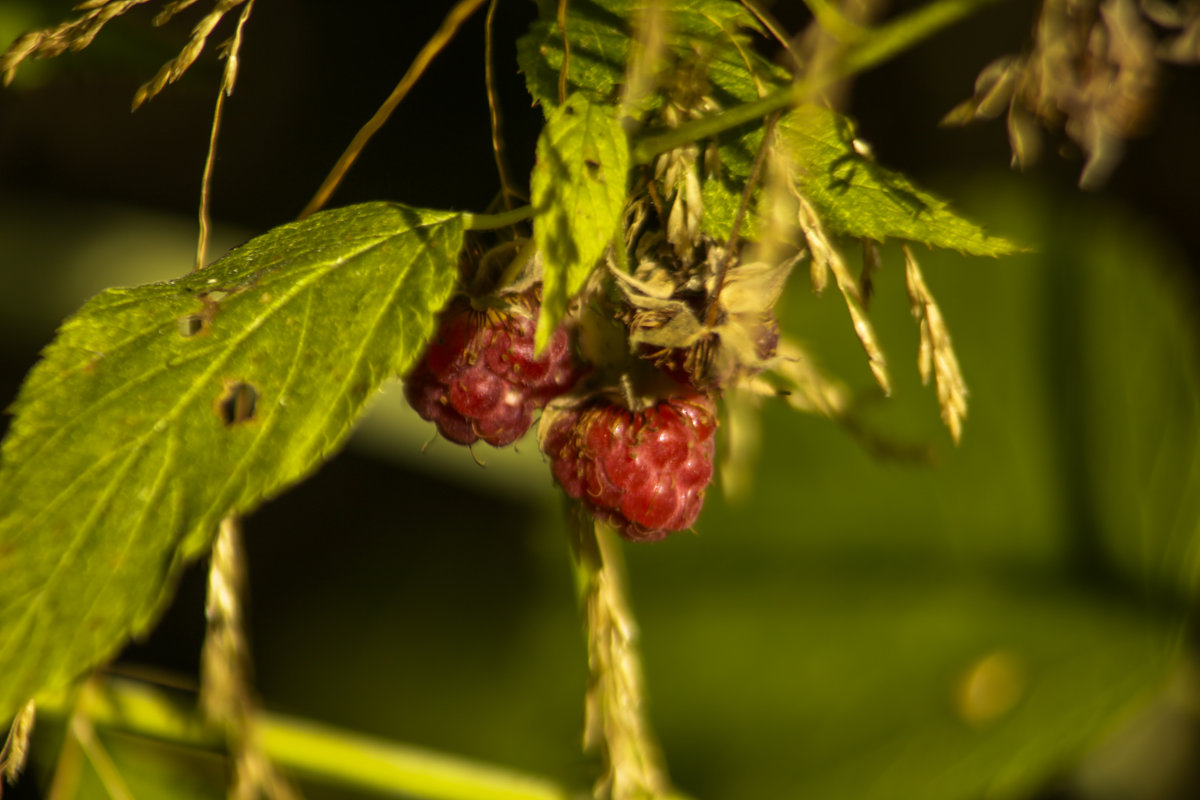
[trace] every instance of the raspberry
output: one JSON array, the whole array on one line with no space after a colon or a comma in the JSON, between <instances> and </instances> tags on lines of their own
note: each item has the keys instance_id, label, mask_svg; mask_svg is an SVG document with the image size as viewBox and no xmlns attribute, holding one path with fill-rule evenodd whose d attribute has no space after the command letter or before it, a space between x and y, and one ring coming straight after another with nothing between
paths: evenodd
<instances>
[{"instance_id":1,"label":"raspberry","mask_svg":"<svg viewBox=\"0 0 1200 800\"><path fill-rule=\"evenodd\" d=\"M467 445L479 439L500 447L518 440L531 426L533 412L572 387L580 375L565 328L560 327L551 338L540 358L534 358L534 335L538 300L533 292L518 297L507 308L477 310L465 298L455 302L442 315L439 330L405 382L405 397L420 416L435 423L443 437Z\"/></svg>"},{"instance_id":2,"label":"raspberry","mask_svg":"<svg viewBox=\"0 0 1200 800\"><path fill-rule=\"evenodd\" d=\"M542 439L542 449L550 458L553 475L568 495L583 501L593 515L615 526L624 538L634 541L653 541L693 525L701 510L706 487L712 479L716 416L712 399L702 394L668 397L643 410L636 412L601 398L589 404L556 412Z\"/></svg>"}]
</instances>

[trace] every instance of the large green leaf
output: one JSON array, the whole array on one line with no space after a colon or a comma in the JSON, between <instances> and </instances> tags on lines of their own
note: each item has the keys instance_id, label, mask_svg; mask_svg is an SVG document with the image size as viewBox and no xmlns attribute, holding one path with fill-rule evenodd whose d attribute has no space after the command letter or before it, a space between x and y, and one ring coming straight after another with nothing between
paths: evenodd
<instances>
[{"instance_id":1,"label":"large green leaf","mask_svg":"<svg viewBox=\"0 0 1200 800\"><path fill-rule=\"evenodd\" d=\"M7 719L26 698L66 684L147 626L160 607L178 565L206 548L222 516L246 511L306 475L343 440L364 403L387 377L403 372L420 352L454 283L463 225L460 215L374 203L322 213L259 237L202 271L172 282L102 292L66 322L22 388L0 467L0 718Z\"/></svg>"},{"instance_id":2,"label":"large green leaf","mask_svg":"<svg viewBox=\"0 0 1200 800\"><path fill-rule=\"evenodd\" d=\"M534 237L543 260L543 300L535 337L540 350L562 318L571 299L580 290L605 249L617 231L626 196L629 151L625 133L612 106L590 103L584 95L574 95L550 115L537 143L537 161L530 181L534 210Z\"/></svg>"}]
</instances>

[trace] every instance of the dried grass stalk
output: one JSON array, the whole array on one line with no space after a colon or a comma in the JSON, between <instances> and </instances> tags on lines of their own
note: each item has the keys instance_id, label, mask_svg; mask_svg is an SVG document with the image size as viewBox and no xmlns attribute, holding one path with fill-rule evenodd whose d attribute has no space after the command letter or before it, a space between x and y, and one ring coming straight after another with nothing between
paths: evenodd
<instances>
[{"instance_id":1,"label":"dried grass stalk","mask_svg":"<svg viewBox=\"0 0 1200 800\"><path fill-rule=\"evenodd\" d=\"M906 266L906 284L913 316L918 322L920 333L918 365L923 383L927 384L933 376L942 418L956 443L960 441L963 421L967 414L967 390L947 327L937 304L924 281L920 268L907 245L904 249Z\"/></svg>"},{"instance_id":2,"label":"dried grass stalk","mask_svg":"<svg viewBox=\"0 0 1200 800\"><path fill-rule=\"evenodd\" d=\"M195 61L203 50L209 36L227 12L243 4L247 0L219 0L214 8L199 21L193 29L189 41L175 58L165 64L153 78L141 86L135 94L132 107L135 110L148 100L160 93L165 86L181 77ZM176 12L183 9L169 7L159 17ZM240 24L239 31L235 36L240 38ZM233 66L236 71L236 58ZM227 60L227 73L229 68Z\"/></svg>"},{"instance_id":3,"label":"dried grass stalk","mask_svg":"<svg viewBox=\"0 0 1200 800\"><path fill-rule=\"evenodd\" d=\"M250 731L258 706L250 687L251 660L249 644L245 631L243 598L246 580L246 565L239 520L231 515L221 521L212 553L206 602L207 629L202 650L200 704L207 717L226 731L234 765L229 797L235 800L251 800L262 797L284 800L296 800L297 794L277 772Z\"/></svg>"},{"instance_id":4,"label":"dried grass stalk","mask_svg":"<svg viewBox=\"0 0 1200 800\"><path fill-rule=\"evenodd\" d=\"M6 85L11 83L20 64L28 58L49 58L57 56L68 50L78 51L87 47L107 22L123 14L130 9L150 0L90 0L77 6L75 10L87 12L78 18L53 27L28 33L15 40L0 58L0 72Z\"/></svg>"},{"instance_id":5,"label":"dried grass stalk","mask_svg":"<svg viewBox=\"0 0 1200 800\"><path fill-rule=\"evenodd\" d=\"M847 306L855 332L866 354L872 374L885 395L890 395L891 389L885 356L872 325L864 310L862 294L859 286L851 274L841 254L830 240L817 214L808 201L796 191L798 203L798 222L807 242L813 263L814 284L817 274L825 275L826 270L832 273Z\"/></svg>"},{"instance_id":6,"label":"dried grass stalk","mask_svg":"<svg viewBox=\"0 0 1200 800\"><path fill-rule=\"evenodd\" d=\"M360 153L373 136L384 124L442 49L451 41L468 18L483 4L484 0L460 0L450 10L439 28L421 49L393 91L376 112L360 129L298 217L304 219L322 208L331 196Z\"/></svg>"},{"instance_id":7,"label":"dried grass stalk","mask_svg":"<svg viewBox=\"0 0 1200 800\"><path fill-rule=\"evenodd\" d=\"M31 699L22 708L13 719L9 732L0 751L0 794L2 794L4 781L15 782L25 765L36 715L35 701Z\"/></svg>"},{"instance_id":8,"label":"dried grass stalk","mask_svg":"<svg viewBox=\"0 0 1200 800\"><path fill-rule=\"evenodd\" d=\"M215 105L209 143L202 176L200 201L198 215L199 228L197 249L194 268L201 269L206 265L209 236L211 224L210 208L211 204L211 183L225 99L232 94L236 83L239 64L239 56L245 25L253 8L254 0L247 0L239 17L233 36L221 45L220 50L226 61ZM179 0L188 3L195 0Z\"/></svg>"},{"instance_id":9,"label":"dried grass stalk","mask_svg":"<svg viewBox=\"0 0 1200 800\"><path fill-rule=\"evenodd\" d=\"M607 766L595 789L595 795L613 800L644 800L668 796L669 784L659 748L653 736L646 714L644 680L637 640L637 625L627 601L619 543L613 534L591 518L578 503L573 508L577 572L586 622L590 679L586 698L584 749L600 748Z\"/></svg>"}]
</instances>

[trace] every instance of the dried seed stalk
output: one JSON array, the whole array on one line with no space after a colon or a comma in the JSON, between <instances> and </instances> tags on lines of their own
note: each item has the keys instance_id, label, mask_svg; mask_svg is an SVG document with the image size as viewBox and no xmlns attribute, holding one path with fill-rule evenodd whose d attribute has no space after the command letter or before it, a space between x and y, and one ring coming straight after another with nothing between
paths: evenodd
<instances>
[{"instance_id":1,"label":"dried seed stalk","mask_svg":"<svg viewBox=\"0 0 1200 800\"><path fill-rule=\"evenodd\" d=\"M229 796L235 800L251 800L258 797L291 800L297 795L279 775L252 735L253 717L258 708L250 688L250 653L245 631L242 599L245 583L245 561L238 518L230 516L222 520L212 553L206 602L207 629L202 651L200 704L208 718L224 728L229 741L234 767Z\"/></svg>"},{"instance_id":2,"label":"dried seed stalk","mask_svg":"<svg viewBox=\"0 0 1200 800\"><path fill-rule=\"evenodd\" d=\"M906 282L912 313L919 325L920 339L918 365L923 383L927 384L933 375L942 418L956 443L960 440L963 420L967 413L967 390L952 343L949 331L938 307L925 282L919 266L907 245L904 249L906 266Z\"/></svg>"},{"instance_id":3,"label":"dried seed stalk","mask_svg":"<svg viewBox=\"0 0 1200 800\"><path fill-rule=\"evenodd\" d=\"M831 271L847 306L855 332L866 354L873 376L885 395L890 395L891 390L885 357L873 328L863 308L861 291L846 265L840 253L829 239L819 218L812 206L803 196L797 192L799 225L807 241L813 264L814 284L818 284L817 275L824 276L826 270ZM822 276L819 284L825 282Z\"/></svg>"},{"instance_id":4,"label":"dried seed stalk","mask_svg":"<svg viewBox=\"0 0 1200 800\"><path fill-rule=\"evenodd\" d=\"M36 715L36 708L34 700L29 700L15 716L3 746L0 750L0 796L3 792L3 782L15 782L25 764Z\"/></svg>"},{"instance_id":5,"label":"dried seed stalk","mask_svg":"<svg viewBox=\"0 0 1200 800\"><path fill-rule=\"evenodd\" d=\"M247 0L239 17L233 36L220 47L226 62L215 105L209 143L202 176L201 193L198 215L199 221L198 241L194 269L205 267L211 223L210 211L211 201L211 180L215 163L216 151L225 99L232 94L236 83L244 26L253 8L254 0ZM179 0L180 3L189 4L195 0ZM162 14L179 9L167 8Z\"/></svg>"},{"instance_id":6,"label":"dried seed stalk","mask_svg":"<svg viewBox=\"0 0 1200 800\"><path fill-rule=\"evenodd\" d=\"M199 21L193 29L189 41L175 58L165 64L153 78L141 86L136 92L132 105L134 110L158 94L169 84L181 77L200 55L206 45L208 37L226 14L247 0L219 0L214 8ZM166 18L186 6L173 8L169 6L158 18ZM240 38L240 22L239 30L234 36Z\"/></svg>"},{"instance_id":7,"label":"dried seed stalk","mask_svg":"<svg viewBox=\"0 0 1200 800\"><path fill-rule=\"evenodd\" d=\"M76 10L87 12L78 18L46 29L25 34L12 43L0 59L0 69L5 85L9 85L15 76L18 66L27 58L48 58L57 56L68 50L78 51L87 47L107 22L123 14L130 9L150 0L90 0L79 5Z\"/></svg>"},{"instance_id":8,"label":"dried seed stalk","mask_svg":"<svg viewBox=\"0 0 1200 800\"><path fill-rule=\"evenodd\" d=\"M299 215L297 219L305 219L323 207L368 142L385 123L435 58L449 43L469 17L483 4L484 0L459 0L447 14L439 28L421 49L393 91L371 118L361 128L344 151L312 198Z\"/></svg>"},{"instance_id":9,"label":"dried seed stalk","mask_svg":"<svg viewBox=\"0 0 1200 800\"><path fill-rule=\"evenodd\" d=\"M670 785L645 712L645 693L640 653L637 644L637 628L626 595L618 541L611 532L592 520L580 504L574 504L572 513L577 571L587 631L590 680L586 699L584 749L600 748L605 758L605 772L595 786L595 794L615 800L643 800L666 797Z\"/></svg>"}]
</instances>

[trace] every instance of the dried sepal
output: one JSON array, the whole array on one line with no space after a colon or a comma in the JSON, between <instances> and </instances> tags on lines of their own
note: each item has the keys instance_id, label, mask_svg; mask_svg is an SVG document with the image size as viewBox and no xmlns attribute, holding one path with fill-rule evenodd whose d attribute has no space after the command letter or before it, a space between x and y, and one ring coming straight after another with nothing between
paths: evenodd
<instances>
[{"instance_id":1,"label":"dried sepal","mask_svg":"<svg viewBox=\"0 0 1200 800\"><path fill-rule=\"evenodd\" d=\"M774 264L760 262L736 263L725 268L725 280L718 286L717 273L727 254L724 248L705 240L706 258L684 271L672 270L647 257L643 259L635 275L626 275L617 270L612 272L627 304L628 343L631 351L651 360L681 380L699 388L722 388L768 367L774 355L779 330L772 310L780 295L796 257Z\"/></svg>"},{"instance_id":2,"label":"dried sepal","mask_svg":"<svg viewBox=\"0 0 1200 800\"><path fill-rule=\"evenodd\" d=\"M821 263L820 272L831 271L847 306L855 332L868 358L868 364L877 383L885 395L890 395L891 391L886 359L873 327L863 307L861 289L851 274L840 252L831 242L819 218L810 203L797 192L799 226L806 239L812 261Z\"/></svg>"},{"instance_id":3,"label":"dried sepal","mask_svg":"<svg viewBox=\"0 0 1200 800\"><path fill-rule=\"evenodd\" d=\"M1011 105L1017 82L1025 65L1024 59L1009 55L994 60L982 69L976 78L973 97L956 106L942 118L940 125L953 126L964 125L975 120L995 118Z\"/></svg>"},{"instance_id":4,"label":"dried sepal","mask_svg":"<svg viewBox=\"0 0 1200 800\"><path fill-rule=\"evenodd\" d=\"M906 284L912 313L918 324L920 339L918 358L918 365L923 384L928 384L932 376L934 381L942 418L956 443L960 440L963 420L967 414L967 390L949 332L938 306L925 282L919 266L909 247L904 247Z\"/></svg>"},{"instance_id":5,"label":"dried sepal","mask_svg":"<svg viewBox=\"0 0 1200 800\"><path fill-rule=\"evenodd\" d=\"M1039 155L1040 139L1035 120L1044 127L1060 129L1084 151L1086 159L1079 185L1091 189L1103 184L1119 160L1125 140L1142 132L1151 116L1162 71L1158 60L1195 60L1200 51L1200 11L1189 29L1176 9L1149 0L1079 0L1048 0L1042 5L1030 50L1021 56L1006 56L990 63L978 76L973 97L949 111L942 124L955 125L995 117L1008 108L1007 123L1014 165L1026 167ZM1183 28L1182 32L1160 42L1151 23L1170 29Z\"/></svg>"},{"instance_id":6,"label":"dried sepal","mask_svg":"<svg viewBox=\"0 0 1200 800\"><path fill-rule=\"evenodd\" d=\"M783 381L782 389L790 406L797 411L822 415L830 419L841 419L848 411L850 395L845 385L824 372L810 353L798 342L785 337L779 341L777 358L771 371ZM762 381L754 387L761 393L779 394L780 390L768 383Z\"/></svg>"}]
</instances>

